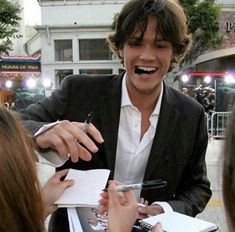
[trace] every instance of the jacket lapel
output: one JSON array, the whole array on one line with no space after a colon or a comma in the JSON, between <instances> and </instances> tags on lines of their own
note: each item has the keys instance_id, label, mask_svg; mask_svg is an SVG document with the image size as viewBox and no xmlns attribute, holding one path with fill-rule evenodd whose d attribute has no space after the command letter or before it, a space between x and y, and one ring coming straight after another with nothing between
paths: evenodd
<instances>
[{"instance_id":1,"label":"jacket lapel","mask_svg":"<svg viewBox=\"0 0 235 232\"><path fill-rule=\"evenodd\" d=\"M174 96L171 95L171 89L167 86L164 83L164 91L161 108L158 123L153 142L146 168L144 179L145 180L149 179L149 178L161 159L164 152L165 148L168 143L168 140L177 122L179 115L180 111L176 108L176 104L174 102Z\"/></svg>"},{"instance_id":2,"label":"jacket lapel","mask_svg":"<svg viewBox=\"0 0 235 232\"><path fill-rule=\"evenodd\" d=\"M118 132L120 116L121 94L121 88L123 75L118 75L111 80L106 89L102 95L99 100L98 107L100 123L101 132L104 137L104 143L106 154L107 163L109 169L114 171L115 166ZM144 179L148 179L151 175L160 160L168 141L170 135L177 122L179 114L180 113L176 106L175 100L174 96L172 96L170 88L164 84L164 91L160 113L158 124L148 161L145 173ZM114 172L111 171L110 178L113 178Z\"/></svg>"},{"instance_id":3,"label":"jacket lapel","mask_svg":"<svg viewBox=\"0 0 235 232\"><path fill-rule=\"evenodd\" d=\"M115 77L114 77L107 86L106 90L100 98L99 103L99 115L101 126L102 134L104 137L104 144L106 153L106 157L108 166L109 169L114 171L116 155L116 152L118 133L120 115L121 95L121 91L122 79L123 75L119 75ZM115 173L111 172L110 177L112 178L114 174Z\"/></svg>"}]
</instances>

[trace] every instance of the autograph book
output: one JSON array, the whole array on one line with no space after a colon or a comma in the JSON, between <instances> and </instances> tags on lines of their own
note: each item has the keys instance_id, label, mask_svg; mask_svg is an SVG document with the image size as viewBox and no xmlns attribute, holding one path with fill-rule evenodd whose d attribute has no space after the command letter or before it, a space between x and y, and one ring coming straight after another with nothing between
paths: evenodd
<instances>
[{"instance_id":1,"label":"autograph book","mask_svg":"<svg viewBox=\"0 0 235 232\"><path fill-rule=\"evenodd\" d=\"M209 232L216 231L218 228L215 224L207 221L192 217L172 211L173 212L168 212L154 216L146 218L147 219L140 220L140 226L144 229L148 231L151 230L154 225L158 222L162 223L163 231L172 232Z\"/></svg>"}]
</instances>

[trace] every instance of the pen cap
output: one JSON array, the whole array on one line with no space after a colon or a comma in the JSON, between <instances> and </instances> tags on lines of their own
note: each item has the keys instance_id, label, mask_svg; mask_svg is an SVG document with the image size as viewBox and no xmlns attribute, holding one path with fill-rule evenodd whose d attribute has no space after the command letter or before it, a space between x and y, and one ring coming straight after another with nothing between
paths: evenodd
<instances>
[{"instance_id":1,"label":"pen cap","mask_svg":"<svg viewBox=\"0 0 235 232\"><path fill-rule=\"evenodd\" d=\"M90 123L92 121L93 117L93 112L90 112L87 116L86 121L85 119L85 123Z\"/></svg>"}]
</instances>

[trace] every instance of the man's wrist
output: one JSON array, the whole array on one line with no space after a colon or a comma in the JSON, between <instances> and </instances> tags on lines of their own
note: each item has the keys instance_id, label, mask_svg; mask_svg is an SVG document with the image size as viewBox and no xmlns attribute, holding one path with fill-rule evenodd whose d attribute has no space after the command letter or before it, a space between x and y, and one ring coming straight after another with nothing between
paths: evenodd
<instances>
[{"instance_id":1,"label":"man's wrist","mask_svg":"<svg viewBox=\"0 0 235 232\"><path fill-rule=\"evenodd\" d=\"M155 201L157 202L153 202L152 205L153 206L158 206L156 205L160 206L163 210L163 212L172 212L173 210L169 203L165 202Z\"/></svg>"},{"instance_id":2,"label":"man's wrist","mask_svg":"<svg viewBox=\"0 0 235 232\"><path fill-rule=\"evenodd\" d=\"M139 213L146 216L146 215L148 216L152 216L157 215L163 213L164 213L164 212L163 208L159 205L155 204L157 205L147 205L143 207L139 207L138 209Z\"/></svg>"},{"instance_id":3,"label":"man's wrist","mask_svg":"<svg viewBox=\"0 0 235 232\"><path fill-rule=\"evenodd\" d=\"M59 123L59 121L55 121L57 122L54 122L44 125L37 131L36 132L34 135L36 137L41 134L50 129Z\"/></svg>"},{"instance_id":4,"label":"man's wrist","mask_svg":"<svg viewBox=\"0 0 235 232\"><path fill-rule=\"evenodd\" d=\"M151 210L148 214L148 216L154 216L155 215L164 213L164 209L159 205L151 205Z\"/></svg>"}]
</instances>

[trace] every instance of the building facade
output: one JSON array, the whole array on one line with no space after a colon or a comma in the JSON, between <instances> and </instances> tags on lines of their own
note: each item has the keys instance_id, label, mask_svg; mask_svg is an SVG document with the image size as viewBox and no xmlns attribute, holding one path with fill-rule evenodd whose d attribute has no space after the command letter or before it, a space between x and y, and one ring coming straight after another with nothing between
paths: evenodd
<instances>
[{"instance_id":1,"label":"building facade","mask_svg":"<svg viewBox=\"0 0 235 232\"><path fill-rule=\"evenodd\" d=\"M107 34L111 32L111 26L114 16L121 8L127 0L38 0L41 10L41 24L35 27L39 33L26 43L25 47L29 55L34 54L40 50L41 52L41 73L42 79L50 80L52 88L47 91L48 96L53 89L57 88L64 77L69 74L114 74L119 73L122 68L119 62L109 50L106 41ZM218 49L209 51L199 56L191 73L198 73L190 78L194 80L193 86L204 85L211 85L203 82L203 78L208 74L224 74L220 77L220 81L228 71L232 73L235 69L235 0L216 0L217 4L221 7L220 24L221 31L224 36L224 44ZM177 83L169 81L176 88L181 89L184 83L179 79Z\"/></svg>"},{"instance_id":2,"label":"building facade","mask_svg":"<svg viewBox=\"0 0 235 232\"><path fill-rule=\"evenodd\" d=\"M32 47L29 43L33 44L40 39L41 45L41 72L43 79L49 79L52 83L52 90L58 87L64 77L69 74L107 74L118 73L122 68L118 61L111 52L106 41L107 34L111 32L111 27L115 14L120 11L121 8L126 1L122 0L62 0L56 1L40 0L39 3L41 7L41 14L42 24L35 27L38 32L38 37L33 39L26 44L29 52Z\"/></svg>"}]
</instances>

